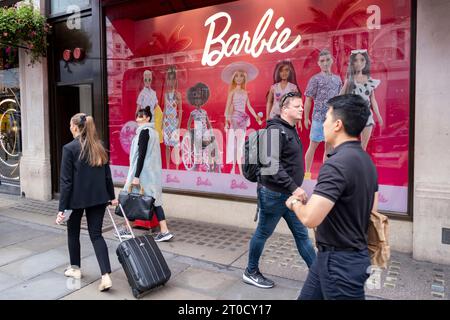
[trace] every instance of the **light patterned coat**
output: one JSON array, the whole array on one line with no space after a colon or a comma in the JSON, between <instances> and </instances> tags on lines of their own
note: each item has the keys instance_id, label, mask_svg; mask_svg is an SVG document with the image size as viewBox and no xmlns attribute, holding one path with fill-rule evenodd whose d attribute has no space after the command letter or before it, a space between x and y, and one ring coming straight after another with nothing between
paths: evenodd
<instances>
[{"instance_id":1,"label":"light patterned coat","mask_svg":"<svg viewBox=\"0 0 450 320\"><path fill-rule=\"evenodd\" d=\"M162 166L160 150L159 137L158 133L154 129L154 123L148 123L138 127L136 131L136 136L133 138L130 150L130 165L124 189L127 191L135 175L139 155L138 148L138 144L139 136L142 130L148 130L149 134L149 140L142 171L139 178L141 186L144 190L144 195L152 196L155 200L155 206L162 206ZM134 191L139 192L139 189Z\"/></svg>"}]
</instances>

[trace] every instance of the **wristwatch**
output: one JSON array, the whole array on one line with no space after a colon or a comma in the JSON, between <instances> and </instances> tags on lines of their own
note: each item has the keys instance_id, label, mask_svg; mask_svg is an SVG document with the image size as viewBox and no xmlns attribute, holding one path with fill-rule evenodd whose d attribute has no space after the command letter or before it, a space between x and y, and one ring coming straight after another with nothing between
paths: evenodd
<instances>
[{"instance_id":1,"label":"wristwatch","mask_svg":"<svg viewBox=\"0 0 450 320\"><path fill-rule=\"evenodd\" d=\"M293 209L293 205L301 201L297 200L299 199L293 199L290 203L290 209L292 210Z\"/></svg>"}]
</instances>

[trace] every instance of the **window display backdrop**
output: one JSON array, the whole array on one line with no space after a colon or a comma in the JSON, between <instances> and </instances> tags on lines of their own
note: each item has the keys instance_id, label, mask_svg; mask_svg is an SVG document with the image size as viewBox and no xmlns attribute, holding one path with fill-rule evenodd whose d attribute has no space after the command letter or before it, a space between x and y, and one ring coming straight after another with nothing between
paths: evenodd
<instances>
[{"instance_id":1,"label":"window display backdrop","mask_svg":"<svg viewBox=\"0 0 450 320\"><path fill-rule=\"evenodd\" d=\"M309 114L310 123L306 129L304 120L298 130L305 155L311 140L320 141L323 104L322 100L341 91L342 85L347 82L347 90L361 95L371 102L374 124L366 137L367 149L378 169L380 189L380 209L388 211L407 213L409 128L410 104L410 1L362 0L334 2L326 1L249 0L236 2L142 20L108 9L106 13L108 68L108 87L111 163L115 182L124 182L128 168L129 149L137 126L134 117L136 107L150 105L155 115L156 126L160 125L161 154L163 167L163 188L251 197L256 197L256 185L248 182L240 174L239 160L241 147L246 134L266 126L267 110L271 116L276 113L278 103L284 91L300 90L315 102ZM311 178L305 180L303 187L311 194L323 159L324 147L322 142L314 153L311 169ZM331 73L335 75L329 83L320 71L332 57ZM196 125L200 128L196 132L201 143L193 148L193 135L190 130ZM362 69L363 78L358 78L355 74ZM150 12L150 3L141 12ZM178 150L180 156L178 165L176 155ZM227 122L224 114L230 115ZM166 154L172 155L169 162Z\"/></svg>"}]
</instances>

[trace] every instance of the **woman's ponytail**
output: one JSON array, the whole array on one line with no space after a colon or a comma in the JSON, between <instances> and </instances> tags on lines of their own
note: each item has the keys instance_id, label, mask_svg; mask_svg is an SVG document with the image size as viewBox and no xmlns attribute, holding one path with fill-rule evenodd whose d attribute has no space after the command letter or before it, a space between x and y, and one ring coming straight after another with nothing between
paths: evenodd
<instances>
[{"instance_id":1,"label":"woman's ponytail","mask_svg":"<svg viewBox=\"0 0 450 320\"><path fill-rule=\"evenodd\" d=\"M77 126L80 132L80 138L81 148L80 159L85 159L90 166L97 167L104 165L108 163L108 156L106 151L98 137L93 117L80 113L73 116L71 120L73 124Z\"/></svg>"}]
</instances>

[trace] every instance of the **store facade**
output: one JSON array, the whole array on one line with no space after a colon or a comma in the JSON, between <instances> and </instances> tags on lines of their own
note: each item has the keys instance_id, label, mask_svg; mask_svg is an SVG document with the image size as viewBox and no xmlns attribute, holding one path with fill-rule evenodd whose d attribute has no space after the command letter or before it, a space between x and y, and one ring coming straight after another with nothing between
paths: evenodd
<instances>
[{"instance_id":1,"label":"store facade","mask_svg":"<svg viewBox=\"0 0 450 320\"><path fill-rule=\"evenodd\" d=\"M114 181L118 186L123 184L127 172L130 143L136 128L134 114L138 104L145 104L156 110L170 111L161 131L161 148L165 204L171 216L243 226L254 228L255 187L239 174L239 151L243 136L265 125L266 116L277 104L281 96L282 69L286 70L290 83L304 93L317 96L317 86L307 84L320 70L318 63L320 51L328 50L333 61L331 71L343 83L355 80L351 77L355 56L364 56L365 72L375 84L367 90L359 86L362 95L373 92L378 109L373 108L375 124L368 138L367 150L377 167L380 186L380 209L391 217L393 232L393 248L412 253L417 199L414 190L416 181L415 158L416 53L417 15L425 4L410 0L392 2L387 0L343 2L315 1L226 1L190 1L188 5L170 1L152 5L145 1L70 1L70 7L62 1L47 1L49 18L54 28L49 64L50 120L55 125L51 130L52 190L57 193L57 181L61 146L71 139L66 125L72 114L82 111L93 115L103 139L108 142ZM244 135L231 134L225 115L237 72L245 75L244 99L235 103L243 112L236 119ZM309 193L313 190L325 149L322 142L315 151L311 165L311 178L304 181L304 187ZM303 122L298 131L306 153L311 140L310 131ZM449 222L445 218L435 220L443 234L438 245L442 245ZM309 118L320 122L319 116L311 110ZM195 136L199 131L202 143L194 145ZM439 250L449 250L445 245Z\"/></svg>"}]
</instances>

